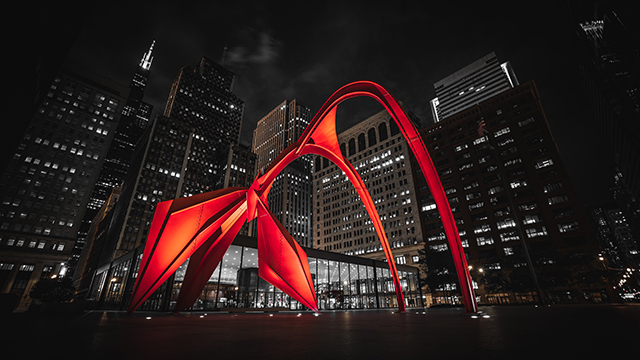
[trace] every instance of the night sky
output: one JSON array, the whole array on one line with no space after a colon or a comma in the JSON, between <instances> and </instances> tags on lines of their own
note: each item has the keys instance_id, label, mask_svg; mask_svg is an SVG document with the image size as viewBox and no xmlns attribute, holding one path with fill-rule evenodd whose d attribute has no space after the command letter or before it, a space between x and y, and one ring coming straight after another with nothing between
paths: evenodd
<instances>
[{"instance_id":1,"label":"night sky","mask_svg":"<svg viewBox=\"0 0 640 360\"><path fill-rule=\"evenodd\" d=\"M156 41L152 71L144 99L154 105L154 115L162 112L173 80L183 66L195 67L204 55L220 63L225 45L224 66L236 74L233 92L246 102L240 142L249 145L256 122L285 99L297 98L315 113L330 94L347 83L358 80L372 80L384 86L411 111L425 122L431 118L428 101L434 97L433 83L494 50L501 62L510 61L521 84L535 79L548 121L566 167L584 205L609 200L609 183L602 170L589 168L608 166L607 158L599 154L598 135L590 118L580 81L578 65L580 50L568 10L562 2L530 2L508 6L492 6L480 1L468 6L427 5L429 2L361 2L327 1L311 6L299 1L276 6L261 1L175 2L171 5L158 5L154 2L119 5L111 3L95 7L67 59L123 84L128 84L140 59L152 41ZM338 132L382 109L373 99L355 99L338 106Z\"/></svg>"}]
</instances>

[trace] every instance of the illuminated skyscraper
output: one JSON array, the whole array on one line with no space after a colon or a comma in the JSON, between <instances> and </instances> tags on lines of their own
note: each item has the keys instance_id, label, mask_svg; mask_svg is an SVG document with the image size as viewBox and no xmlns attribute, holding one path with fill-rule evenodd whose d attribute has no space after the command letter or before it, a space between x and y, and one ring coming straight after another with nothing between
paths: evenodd
<instances>
[{"instance_id":1,"label":"illuminated skyscraper","mask_svg":"<svg viewBox=\"0 0 640 360\"><path fill-rule=\"evenodd\" d=\"M290 164L287 168L278 175L268 196L269 206L272 212L298 242L303 246L311 247L311 235L312 201L311 197L312 175L312 162L310 156L305 156ZM259 120L254 131L252 151L257 155L256 166L256 173L267 168L275 158L287 147L297 141L311 119L310 110L295 99L291 101L284 101L265 116Z\"/></svg>"},{"instance_id":2,"label":"illuminated skyscraper","mask_svg":"<svg viewBox=\"0 0 640 360\"><path fill-rule=\"evenodd\" d=\"M495 53L493 52L435 83L436 98L432 99L430 103L433 119L437 122L494 96L519 84L514 72L509 62L500 64Z\"/></svg>"}]
</instances>

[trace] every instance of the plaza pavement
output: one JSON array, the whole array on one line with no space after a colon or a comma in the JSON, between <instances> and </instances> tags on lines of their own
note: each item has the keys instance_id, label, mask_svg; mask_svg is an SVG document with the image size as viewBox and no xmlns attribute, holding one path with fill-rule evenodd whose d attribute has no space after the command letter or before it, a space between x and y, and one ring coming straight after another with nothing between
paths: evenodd
<instances>
[{"instance_id":1,"label":"plaza pavement","mask_svg":"<svg viewBox=\"0 0 640 360\"><path fill-rule=\"evenodd\" d=\"M131 316L116 311L97 311L74 314L15 313L0 318L3 355L17 351L16 359L190 359L457 359L615 359L640 358L640 304L604 304L600 305L565 305L545 307L523 306L486 306L479 308L484 315L465 314L463 308L443 308L413 309L401 315L392 310L350 311L324 311L318 317L309 312L247 313L196 313L172 314L137 312Z\"/></svg>"}]
</instances>

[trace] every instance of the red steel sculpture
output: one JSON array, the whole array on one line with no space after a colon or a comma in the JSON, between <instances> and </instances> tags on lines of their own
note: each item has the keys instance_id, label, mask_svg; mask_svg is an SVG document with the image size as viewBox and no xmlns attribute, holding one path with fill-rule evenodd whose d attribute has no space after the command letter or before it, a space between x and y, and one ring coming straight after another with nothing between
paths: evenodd
<instances>
[{"instance_id":1,"label":"red steel sculpture","mask_svg":"<svg viewBox=\"0 0 640 360\"><path fill-rule=\"evenodd\" d=\"M395 121L417 159L437 206L453 256L466 311L474 313L478 310L466 260L452 212L434 166L419 133L397 101L381 86L372 82L360 81L346 85L335 92L318 111L297 142L286 148L263 173L259 174L249 188L230 188L158 203L151 226L128 310L131 314L168 278L190 257L187 269L174 311L178 312L192 306L243 224L257 218L258 242L259 276L313 311L318 312L317 300L306 254L268 208L267 195L277 175L292 161L306 154L320 155L332 161L346 174L361 198L378 235L392 274L399 310L405 312L405 304L400 281L390 247L378 213L364 183L352 165L341 153L335 127L337 105L350 98L364 96L373 98L382 104Z\"/></svg>"}]
</instances>

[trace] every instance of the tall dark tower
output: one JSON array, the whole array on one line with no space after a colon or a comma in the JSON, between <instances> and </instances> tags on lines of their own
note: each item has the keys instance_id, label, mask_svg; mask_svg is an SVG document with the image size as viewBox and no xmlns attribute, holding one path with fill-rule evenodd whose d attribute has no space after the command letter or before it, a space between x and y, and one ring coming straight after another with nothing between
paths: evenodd
<instances>
[{"instance_id":1,"label":"tall dark tower","mask_svg":"<svg viewBox=\"0 0 640 360\"><path fill-rule=\"evenodd\" d=\"M193 138L188 158L186 177L182 189L181 196L188 196L213 190L223 172L218 167L218 156L232 144L238 144L244 106L244 101L237 97L232 91L233 82L235 74L204 56L195 69L188 67L183 67L175 79L164 112L164 116L193 127L196 131Z\"/></svg>"},{"instance_id":2,"label":"tall dark tower","mask_svg":"<svg viewBox=\"0 0 640 360\"><path fill-rule=\"evenodd\" d=\"M74 267L86 241L86 237L92 221L109 196L113 188L121 184L125 179L130 167L130 163L136 144L143 134L149 122L153 106L143 101L144 93L150 73L151 64L153 59L152 52L156 41L153 41L148 51L143 56L129 85L129 93L114 135L113 141L109 149L87 207L78 235L72 258L69 262L71 268Z\"/></svg>"},{"instance_id":3,"label":"tall dark tower","mask_svg":"<svg viewBox=\"0 0 640 360\"><path fill-rule=\"evenodd\" d=\"M618 207L630 225L634 245L628 248L621 257L625 263L624 267L634 268L640 265L640 192L640 106L640 31L637 25L637 13L632 6L615 1L593 1L591 2L578 2L571 8L575 29L580 38L584 53L579 65L584 89L590 108L590 112L600 135L600 146L610 157L614 170L611 176L614 180L613 195Z\"/></svg>"},{"instance_id":4,"label":"tall dark tower","mask_svg":"<svg viewBox=\"0 0 640 360\"><path fill-rule=\"evenodd\" d=\"M26 310L31 301L28 295L31 288L40 278L68 276L70 272L68 264L95 184L98 179L126 101L127 88L70 64L66 64L56 76L38 108L36 114L28 123L28 127L4 172L0 174L0 270L0 293L13 293L20 299L18 310Z\"/></svg>"}]
</instances>

